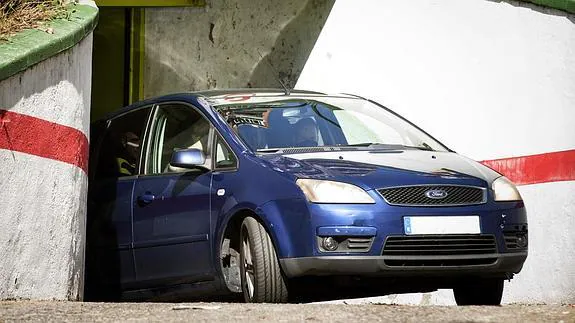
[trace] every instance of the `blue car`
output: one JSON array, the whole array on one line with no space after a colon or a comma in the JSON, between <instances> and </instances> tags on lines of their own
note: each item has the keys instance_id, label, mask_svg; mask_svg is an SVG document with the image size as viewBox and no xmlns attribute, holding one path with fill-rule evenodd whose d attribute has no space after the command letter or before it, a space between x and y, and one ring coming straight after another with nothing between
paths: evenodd
<instances>
[{"instance_id":1,"label":"blue car","mask_svg":"<svg viewBox=\"0 0 575 323\"><path fill-rule=\"evenodd\" d=\"M374 101L351 95L330 95L314 92L246 89L175 94L147 100L127 107L92 124L90 157L85 298L93 300L176 297L241 297L247 302L280 302L382 295L388 293L432 291L441 288L452 289L458 305L500 305L505 281L519 273L527 256L528 228L525 206L517 189L507 178L485 166L455 153L413 124Z\"/></svg>"}]
</instances>

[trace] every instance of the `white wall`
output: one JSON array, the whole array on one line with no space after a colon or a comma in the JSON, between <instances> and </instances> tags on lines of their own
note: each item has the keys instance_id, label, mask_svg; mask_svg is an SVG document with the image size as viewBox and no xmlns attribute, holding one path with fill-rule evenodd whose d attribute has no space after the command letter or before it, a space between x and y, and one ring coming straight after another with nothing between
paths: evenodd
<instances>
[{"instance_id":1,"label":"white wall","mask_svg":"<svg viewBox=\"0 0 575 323\"><path fill-rule=\"evenodd\" d=\"M521 273L514 278L508 285L503 300L507 302L552 303L575 303L575 181L569 182L558 182L520 186L519 189L525 201L528 212L530 249L528 258Z\"/></svg>"},{"instance_id":2,"label":"white wall","mask_svg":"<svg viewBox=\"0 0 575 323\"><path fill-rule=\"evenodd\" d=\"M83 283L85 232L85 216L87 185L87 177L85 171L71 164L22 152L0 149L0 299L13 298L76 300L82 297ZM55 123L54 127L65 126L79 130L87 137L89 136L92 44L91 33L74 47L0 82L0 108L10 112L37 118ZM52 136L52 132L45 132L44 136ZM13 125L8 125L8 130L13 129ZM30 147L34 146L34 141L30 141ZM12 137L17 139L13 132Z\"/></svg>"},{"instance_id":3,"label":"white wall","mask_svg":"<svg viewBox=\"0 0 575 323\"><path fill-rule=\"evenodd\" d=\"M337 0L295 88L324 91L353 93L372 98L400 113L458 152L478 160L512 157L575 149L575 15L514 1L460 0L365 0L361 1ZM528 185L520 187L528 210L530 237L530 254L523 271L507 287L503 302L575 302L575 181ZM443 292L410 302L453 303L451 294Z\"/></svg>"},{"instance_id":4,"label":"white wall","mask_svg":"<svg viewBox=\"0 0 575 323\"><path fill-rule=\"evenodd\" d=\"M364 0L360 2L349 0L337 0L298 81L296 88L336 92L351 92L372 98L404 115L456 151L478 160L571 149L575 148L575 129L572 125L575 113L575 16L534 6L518 7L508 3L483 0Z\"/></svg>"}]
</instances>

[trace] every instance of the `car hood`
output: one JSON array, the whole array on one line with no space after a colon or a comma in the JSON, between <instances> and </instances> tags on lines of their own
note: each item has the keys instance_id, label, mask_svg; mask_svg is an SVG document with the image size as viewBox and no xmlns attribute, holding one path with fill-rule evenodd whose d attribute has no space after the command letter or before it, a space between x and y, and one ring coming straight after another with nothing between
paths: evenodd
<instances>
[{"instance_id":1,"label":"car hood","mask_svg":"<svg viewBox=\"0 0 575 323\"><path fill-rule=\"evenodd\" d=\"M492 181L501 175L487 167L475 161L455 153L417 150L364 150L362 151L336 151L261 155L263 159L272 164L272 168L279 172L288 173L298 178L306 178L342 181L356 184L366 189L406 185L432 184L470 185L488 187Z\"/></svg>"}]
</instances>

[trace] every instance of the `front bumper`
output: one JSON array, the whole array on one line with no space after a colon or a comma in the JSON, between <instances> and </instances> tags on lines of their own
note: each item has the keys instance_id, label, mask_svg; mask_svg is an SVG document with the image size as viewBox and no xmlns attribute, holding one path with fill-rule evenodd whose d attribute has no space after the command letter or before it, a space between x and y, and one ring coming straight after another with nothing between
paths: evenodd
<instances>
[{"instance_id":1,"label":"front bumper","mask_svg":"<svg viewBox=\"0 0 575 323\"><path fill-rule=\"evenodd\" d=\"M291 258L280 259L280 263L285 274L290 278L303 276L344 275L373 276L393 276L397 277L406 276L472 276L509 278L520 271L527 256L527 251L523 252L498 254L460 256L445 256L419 257L420 259L447 260L477 259L486 258L495 258L495 262L484 265L444 266L390 266L386 264L386 260L408 259L415 260L419 258L413 256L326 256Z\"/></svg>"}]
</instances>

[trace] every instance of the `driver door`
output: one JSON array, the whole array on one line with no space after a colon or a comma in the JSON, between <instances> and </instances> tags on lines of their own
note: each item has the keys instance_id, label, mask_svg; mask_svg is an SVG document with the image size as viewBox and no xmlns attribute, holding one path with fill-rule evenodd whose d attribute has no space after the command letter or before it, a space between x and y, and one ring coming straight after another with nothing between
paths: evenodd
<instances>
[{"instance_id":1,"label":"driver door","mask_svg":"<svg viewBox=\"0 0 575 323\"><path fill-rule=\"evenodd\" d=\"M134 190L133 218L135 267L137 280L149 286L177 283L183 283L213 279L213 272L211 263L210 232L210 186L211 180L210 161L207 157L205 167L191 170L172 167L169 163L173 150L185 148L199 148L209 157L209 149L208 145L212 130L211 124L195 107L182 103L160 104L156 107L148 138L147 153L144 158L144 174L137 179Z\"/></svg>"}]
</instances>

